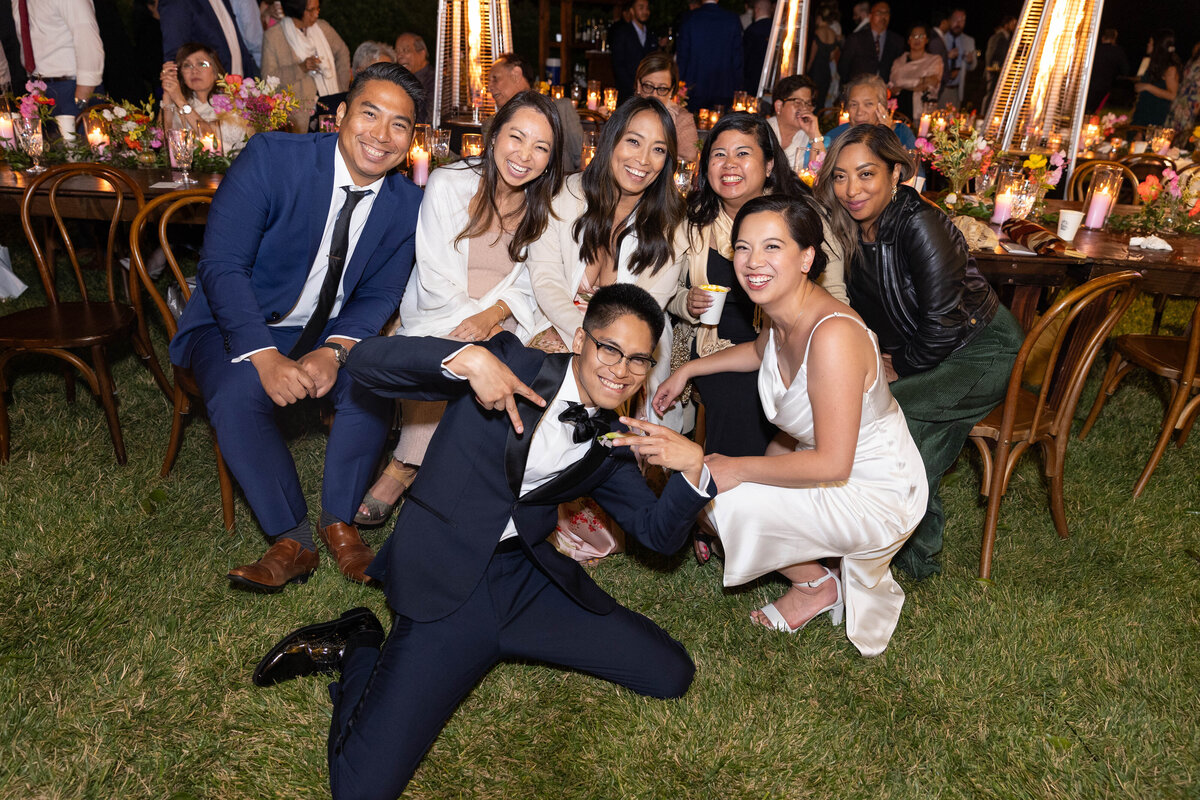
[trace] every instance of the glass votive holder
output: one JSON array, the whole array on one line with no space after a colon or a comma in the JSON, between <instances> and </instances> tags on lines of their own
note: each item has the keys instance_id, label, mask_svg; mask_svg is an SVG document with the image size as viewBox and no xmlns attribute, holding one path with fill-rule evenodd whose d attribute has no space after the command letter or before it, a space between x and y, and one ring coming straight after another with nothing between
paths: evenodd
<instances>
[{"instance_id":1,"label":"glass votive holder","mask_svg":"<svg viewBox=\"0 0 1200 800\"><path fill-rule=\"evenodd\" d=\"M482 135L475 133L465 133L462 137L461 149L463 158L470 157L481 156L483 147Z\"/></svg>"},{"instance_id":2,"label":"glass votive holder","mask_svg":"<svg viewBox=\"0 0 1200 800\"><path fill-rule=\"evenodd\" d=\"M1102 230L1115 207L1123 182L1123 173L1118 167L1098 166L1092 173L1092 178L1084 204L1084 216L1083 227L1094 230Z\"/></svg>"},{"instance_id":3,"label":"glass votive holder","mask_svg":"<svg viewBox=\"0 0 1200 800\"><path fill-rule=\"evenodd\" d=\"M552 85L550 88L550 96L552 100L559 100L564 98L564 87L560 85Z\"/></svg>"},{"instance_id":4,"label":"glass votive holder","mask_svg":"<svg viewBox=\"0 0 1200 800\"><path fill-rule=\"evenodd\" d=\"M618 100L618 93L616 88L605 88L603 91L604 105L607 112L610 115L616 111Z\"/></svg>"},{"instance_id":5,"label":"glass votive holder","mask_svg":"<svg viewBox=\"0 0 1200 800\"><path fill-rule=\"evenodd\" d=\"M1025 196L1027 182L1022 172L1017 170L998 168L994 174L996 190L993 207L992 224L998 225L1015 216L1022 218L1028 214L1032 201L1026 206ZM1025 212L1019 216L1015 212Z\"/></svg>"},{"instance_id":6,"label":"glass votive holder","mask_svg":"<svg viewBox=\"0 0 1200 800\"><path fill-rule=\"evenodd\" d=\"M707 129L711 127L710 122L710 113L709 109L703 108L698 111L698 129Z\"/></svg>"},{"instance_id":7,"label":"glass votive holder","mask_svg":"<svg viewBox=\"0 0 1200 800\"><path fill-rule=\"evenodd\" d=\"M732 109L736 112L746 110L747 100L747 92L740 90L734 92Z\"/></svg>"},{"instance_id":8,"label":"glass votive holder","mask_svg":"<svg viewBox=\"0 0 1200 800\"><path fill-rule=\"evenodd\" d=\"M587 84L587 108L593 111L597 111L602 101L601 81L597 80L589 80Z\"/></svg>"}]
</instances>

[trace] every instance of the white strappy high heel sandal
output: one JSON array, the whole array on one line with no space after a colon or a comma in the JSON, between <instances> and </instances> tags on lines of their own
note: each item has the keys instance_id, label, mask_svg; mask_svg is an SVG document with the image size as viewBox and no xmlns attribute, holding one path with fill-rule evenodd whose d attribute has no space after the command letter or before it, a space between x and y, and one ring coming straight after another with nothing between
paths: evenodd
<instances>
[{"instance_id":1,"label":"white strappy high heel sandal","mask_svg":"<svg viewBox=\"0 0 1200 800\"><path fill-rule=\"evenodd\" d=\"M813 581L794 583L794 587L818 588L830 579L834 581L837 592L837 597L834 603L819 610L808 620L795 628L791 627L772 602L759 609L775 629L779 631L794 634L801 630L810 622L825 612L830 612L831 621L834 626L842 624L845 604L841 582L835 574L826 567L822 567L826 574Z\"/></svg>"}]
</instances>

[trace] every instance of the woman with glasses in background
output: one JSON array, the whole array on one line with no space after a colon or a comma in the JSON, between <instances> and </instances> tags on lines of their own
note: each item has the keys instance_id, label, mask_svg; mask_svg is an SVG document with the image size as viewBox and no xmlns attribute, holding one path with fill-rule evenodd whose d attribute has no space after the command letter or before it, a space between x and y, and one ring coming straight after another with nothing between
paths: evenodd
<instances>
[{"instance_id":1,"label":"woman with glasses in background","mask_svg":"<svg viewBox=\"0 0 1200 800\"><path fill-rule=\"evenodd\" d=\"M223 152L228 154L240 150L253 132L248 123L234 112L219 113L210 105L213 94L218 93L217 80L224 77L225 70L214 50L205 44L191 42L183 44L177 51L175 60L164 63L160 78L161 82L164 112L168 118L174 116L201 136L215 132L219 137ZM170 118L163 123L170 124Z\"/></svg>"},{"instance_id":2,"label":"woman with glasses in background","mask_svg":"<svg viewBox=\"0 0 1200 800\"><path fill-rule=\"evenodd\" d=\"M807 167L814 158L819 162L824 150L824 145L815 111L816 84L808 76L795 75L784 78L777 82L773 90L774 104L774 116L767 121L775 134L793 171L798 171Z\"/></svg>"},{"instance_id":3,"label":"woman with glasses in background","mask_svg":"<svg viewBox=\"0 0 1200 800\"><path fill-rule=\"evenodd\" d=\"M936 106L944 67L942 57L927 51L928 32L924 25L918 24L911 28L908 35L908 51L893 62L890 77L890 87L894 90L899 90L896 96L898 105L897 110L915 121L919 120L927 103L931 108Z\"/></svg>"},{"instance_id":4,"label":"woman with glasses in background","mask_svg":"<svg viewBox=\"0 0 1200 800\"><path fill-rule=\"evenodd\" d=\"M671 116L675 126L677 156L685 161L695 162L699 151L699 137L694 119L689 111L674 101L679 82L677 65L672 57L662 52L655 52L645 57L639 64L635 74L635 93L640 97L657 99L666 107Z\"/></svg>"}]
</instances>

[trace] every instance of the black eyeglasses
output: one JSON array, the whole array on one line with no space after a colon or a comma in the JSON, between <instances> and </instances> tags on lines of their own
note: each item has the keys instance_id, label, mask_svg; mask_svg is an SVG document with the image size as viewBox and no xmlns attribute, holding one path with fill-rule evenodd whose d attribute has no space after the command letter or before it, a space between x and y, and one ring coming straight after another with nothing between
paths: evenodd
<instances>
[{"instance_id":1,"label":"black eyeglasses","mask_svg":"<svg viewBox=\"0 0 1200 800\"><path fill-rule=\"evenodd\" d=\"M583 330L587 336L597 348L597 358L603 364L609 366L615 366L623 360L627 365L630 373L639 376L645 375L656 365L657 361L651 357L638 355L632 356L627 355L617 347L599 342L590 332Z\"/></svg>"},{"instance_id":2,"label":"black eyeglasses","mask_svg":"<svg viewBox=\"0 0 1200 800\"><path fill-rule=\"evenodd\" d=\"M655 95L659 97L668 97L671 93L672 87L668 85L654 85L642 80L639 84L643 95Z\"/></svg>"},{"instance_id":3,"label":"black eyeglasses","mask_svg":"<svg viewBox=\"0 0 1200 800\"><path fill-rule=\"evenodd\" d=\"M815 107L813 102L797 98L789 98L782 101L784 104L791 103L795 104L798 109L805 110L803 109L811 110Z\"/></svg>"}]
</instances>

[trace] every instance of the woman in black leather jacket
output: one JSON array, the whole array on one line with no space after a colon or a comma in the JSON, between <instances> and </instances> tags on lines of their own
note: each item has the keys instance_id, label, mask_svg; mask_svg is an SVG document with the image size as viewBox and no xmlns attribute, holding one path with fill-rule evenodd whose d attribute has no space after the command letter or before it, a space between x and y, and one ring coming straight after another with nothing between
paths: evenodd
<instances>
[{"instance_id":1,"label":"woman in black leather jacket","mask_svg":"<svg viewBox=\"0 0 1200 800\"><path fill-rule=\"evenodd\" d=\"M942 475L954 463L972 427L1003 399L1012 364L1024 338L1021 328L979 272L961 234L946 215L902 182L913 175L913 159L893 132L881 126L859 125L842 134L830 148L817 181L816 195L830 209L833 229L847 255L845 279L851 305L878 336L893 394L901 407L924 461L930 489L928 513L893 562L917 579L941 571L936 558L941 549L945 521L938 489Z\"/></svg>"}]
</instances>

